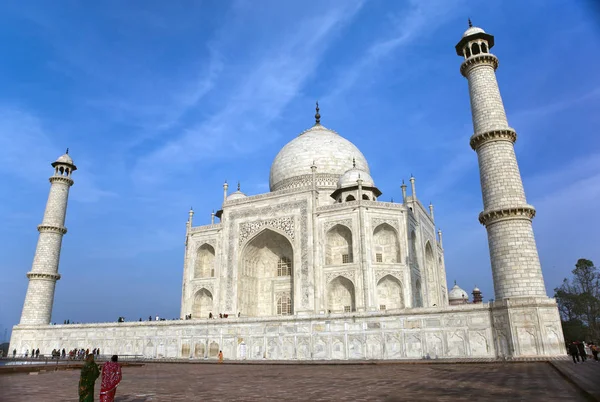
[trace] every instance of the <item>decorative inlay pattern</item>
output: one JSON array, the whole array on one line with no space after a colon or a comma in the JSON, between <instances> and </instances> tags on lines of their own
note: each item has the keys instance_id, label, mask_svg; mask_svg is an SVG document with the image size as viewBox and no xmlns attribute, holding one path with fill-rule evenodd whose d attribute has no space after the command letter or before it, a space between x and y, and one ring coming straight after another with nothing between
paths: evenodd
<instances>
[{"instance_id":1,"label":"decorative inlay pattern","mask_svg":"<svg viewBox=\"0 0 600 402\"><path fill-rule=\"evenodd\" d=\"M365 200L354 200L356 201L351 201L322 206L317 208L317 212L322 212L336 210L341 210L346 209L352 207L356 207L360 205L368 207L377 207L383 209L396 209L403 210L407 208L402 204Z\"/></svg>"},{"instance_id":2,"label":"decorative inlay pattern","mask_svg":"<svg viewBox=\"0 0 600 402\"><path fill-rule=\"evenodd\" d=\"M295 238L294 221L294 217L281 217L259 221L245 222L239 224L239 244L241 245L247 239L264 227L273 227L282 231L288 235L293 241Z\"/></svg>"},{"instance_id":3,"label":"decorative inlay pattern","mask_svg":"<svg viewBox=\"0 0 600 402\"><path fill-rule=\"evenodd\" d=\"M388 275L392 276L399 280L401 282L403 282L403 276L401 271L397 270L384 269L382 270L375 270L375 276L376 280L375 282L377 283L384 277Z\"/></svg>"},{"instance_id":4,"label":"decorative inlay pattern","mask_svg":"<svg viewBox=\"0 0 600 402\"><path fill-rule=\"evenodd\" d=\"M327 272L325 276L326 280L326 284L328 284L334 279L339 276L345 277L345 278L350 280L356 286L355 276L356 274L355 270L347 270L343 271L339 271Z\"/></svg>"},{"instance_id":5,"label":"decorative inlay pattern","mask_svg":"<svg viewBox=\"0 0 600 402\"><path fill-rule=\"evenodd\" d=\"M535 217L536 211L534 207L530 205L525 206L504 208L488 211L484 211L480 213L479 218L480 223L485 226L501 221L511 219L522 219L531 220Z\"/></svg>"},{"instance_id":6,"label":"decorative inlay pattern","mask_svg":"<svg viewBox=\"0 0 600 402\"><path fill-rule=\"evenodd\" d=\"M466 77L468 70L476 65L481 64L487 64L492 66L496 70L499 64L498 58L492 54L487 53L485 54L480 54L469 58L462 63L460 67L460 71L462 75Z\"/></svg>"},{"instance_id":7,"label":"decorative inlay pattern","mask_svg":"<svg viewBox=\"0 0 600 402\"><path fill-rule=\"evenodd\" d=\"M380 218L373 218L371 221L372 228L373 230L377 228L381 224L385 223L391 226L399 233L399 229L397 220L392 219Z\"/></svg>"},{"instance_id":8,"label":"decorative inlay pattern","mask_svg":"<svg viewBox=\"0 0 600 402\"><path fill-rule=\"evenodd\" d=\"M49 225L45 225L41 224L42 225L38 225L37 230L41 233L55 233L63 235L67 233L67 229L65 227L61 227Z\"/></svg>"},{"instance_id":9,"label":"decorative inlay pattern","mask_svg":"<svg viewBox=\"0 0 600 402\"><path fill-rule=\"evenodd\" d=\"M26 274L29 279L42 279L59 280L61 277L61 275L57 273L57 274L46 273L30 272Z\"/></svg>"},{"instance_id":10,"label":"decorative inlay pattern","mask_svg":"<svg viewBox=\"0 0 600 402\"><path fill-rule=\"evenodd\" d=\"M326 234L333 226L334 226L339 224L345 226L349 229L352 230L352 219L343 219L341 220L336 220L328 221L324 223L324 230Z\"/></svg>"},{"instance_id":11,"label":"decorative inlay pattern","mask_svg":"<svg viewBox=\"0 0 600 402\"><path fill-rule=\"evenodd\" d=\"M271 216L283 213L295 212L299 213L300 228L300 241L301 263L300 269L301 299L303 308L308 308L310 289L308 279L309 270L308 263L308 203L305 199L299 201L272 205L261 208L250 208L232 212L229 216L228 222L229 240L230 247L236 244L234 226L237 219L241 219L253 216ZM227 311L233 309L234 291L234 263L237 262L237 250L230 249L227 255L226 296L225 299Z\"/></svg>"},{"instance_id":12,"label":"decorative inlay pattern","mask_svg":"<svg viewBox=\"0 0 600 402\"><path fill-rule=\"evenodd\" d=\"M514 129L510 128L494 130L474 134L470 140L470 145L473 150L477 150L481 146L486 143L490 141L508 141L513 143L516 142L517 135Z\"/></svg>"},{"instance_id":13,"label":"decorative inlay pattern","mask_svg":"<svg viewBox=\"0 0 600 402\"><path fill-rule=\"evenodd\" d=\"M204 225L202 226L193 227L190 229L190 233L200 232L205 231L221 229L222 225L223 224L219 223L217 224Z\"/></svg>"},{"instance_id":14,"label":"decorative inlay pattern","mask_svg":"<svg viewBox=\"0 0 600 402\"><path fill-rule=\"evenodd\" d=\"M304 187L312 188L312 174L306 174L289 178L274 184L273 189L277 191L291 189L296 189ZM325 187L336 188L339 179L339 175L334 174L322 173L316 173L315 178L317 187Z\"/></svg>"},{"instance_id":15,"label":"decorative inlay pattern","mask_svg":"<svg viewBox=\"0 0 600 402\"><path fill-rule=\"evenodd\" d=\"M214 287L213 283L214 279L204 279L203 281L197 284L195 284L193 293L194 295L203 288L209 291L213 297L213 301L214 299Z\"/></svg>"}]
</instances>

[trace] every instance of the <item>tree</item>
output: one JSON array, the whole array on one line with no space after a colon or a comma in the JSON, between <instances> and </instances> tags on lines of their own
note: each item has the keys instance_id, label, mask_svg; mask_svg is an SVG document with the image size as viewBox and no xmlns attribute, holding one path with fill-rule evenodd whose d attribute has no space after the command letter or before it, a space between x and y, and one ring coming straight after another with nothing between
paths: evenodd
<instances>
[{"instance_id":1,"label":"tree","mask_svg":"<svg viewBox=\"0 0 600 402\"><path fill-rule=\"evenodd\" d=\"M575 269L571 272L573 276L571 280L565 278L561 286L555 289L555 297L557 300L562 321L564 335L567 340L600 340L600 274L592 261L585 259L579 259L576 264Z\"/></svg>"}]
</instances>

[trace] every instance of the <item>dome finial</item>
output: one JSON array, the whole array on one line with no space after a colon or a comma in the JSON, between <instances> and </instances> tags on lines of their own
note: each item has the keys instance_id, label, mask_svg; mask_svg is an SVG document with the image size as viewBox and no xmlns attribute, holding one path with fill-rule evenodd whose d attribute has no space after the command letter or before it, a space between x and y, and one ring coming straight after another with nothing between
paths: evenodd
<instances>
[{"instance_id":1,"label":"dome finial","mask_svg":"<svg viewBox=\"0 0 600 402\"><path fill-rule=\"evenodd\" d=\"M238 180L237 187L237 191L240 191L240 183Z\"/></svg>"},{"instance_id":2,"label":"dome finial","mask_svg":"<svg viewBox=\"0 0 600 402\"><path fill-rule=\"evenodd\" d=\"M69 152L69 148L66 148L66 153L68 156Z\"/></svg>"},{"instance_id":3,"label":"dome finial","mask_svg":"<svg viewBox=\"0 0 600 402\"><path fill-rule=\"evenodd\" d=\"M319 113L319 105L317 100L316 104L316 108L315 121L316 121L315 125L320 125L320 117L321 117Z\"/></svg>"},{"instance_id":4,"label":"dome finial","mask_svg":"<svg viewBox=\"0 0 600 402\"><path fill-rule=\"evenodd\" d=\"M468 20L468 25L470 29L472 26L473 26L471 21L469 17Z\"/></svg>"},{"instance_id":5,"label":"dome finial","mask_svg":"<svg viewBox=\"0 0 600 402\"><path fill-rule=\"evenodd\" d=\"M356 161L354 157L353 158L353 168L356 168Z\"/></svg>"}]
</instances>

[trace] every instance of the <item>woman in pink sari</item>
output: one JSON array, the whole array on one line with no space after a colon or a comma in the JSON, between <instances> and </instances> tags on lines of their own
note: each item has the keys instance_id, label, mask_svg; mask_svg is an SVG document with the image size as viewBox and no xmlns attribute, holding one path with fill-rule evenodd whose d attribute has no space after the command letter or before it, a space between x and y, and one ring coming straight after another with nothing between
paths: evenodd
<instances>
[{"instance_id":1,"label":"woman in pink sari","mask_svg":"<svg viewBox=\"0 0 600 402\"><path fill-rule=\"evenodd\" d=\"M110 361L103 364L102 371L102 376L100 398L100 402L113 402L115 397L117 387L119 384L122 378L121 366L117 363L118 357L117 355L113 355Z\"/></svg>"}]
</instances>

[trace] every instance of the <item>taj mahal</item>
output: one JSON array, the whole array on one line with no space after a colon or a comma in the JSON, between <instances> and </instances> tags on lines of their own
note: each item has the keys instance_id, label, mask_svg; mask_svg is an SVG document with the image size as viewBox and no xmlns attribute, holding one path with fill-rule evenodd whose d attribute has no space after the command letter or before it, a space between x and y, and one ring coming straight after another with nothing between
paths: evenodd
<instances>
[{"instance_id":1,"label":"taj mahal","mask_svg":"<svg viewBox=\"0 0 600 402\"><path fill-rule=\"evenodd\" d=\"M495 293L493 302L484 303L477 288L473 290L473 300L457 285L448 290L441 230L436 229L433 205L424 205L417 197L415 177L402 184L402 202L381 202L381 192L370 172L369 163L356 145L322 124L318 103L314 125L293 138L275 157L270 170L270 192L251 196L224 183L222 205L217 208L209 225L194 226L190 209L186 227L180 320L58 325L50 325L62 240L67 231L65 224L68 196L77 168L68 152L53 163L50 192L39 235L20 323L13 328L10 347L20 353L37 346L44 355L56 348L98 347L106 354L139 355L147 358L216 359L219 349L230 360L315 360L459 358L530 358L566 354L557 303L547 296L532 227L535 209L527 203L514 149L517 133L508 123L496 78L498 58L491 53L495 38L471 23L454 49L461 58L460 72L468 81L474 131L469 144L478 157L484 210L477 217L487 230ZM221 313L229 315L227 319L208 318Z\"/></svg>"}]
</instances>

